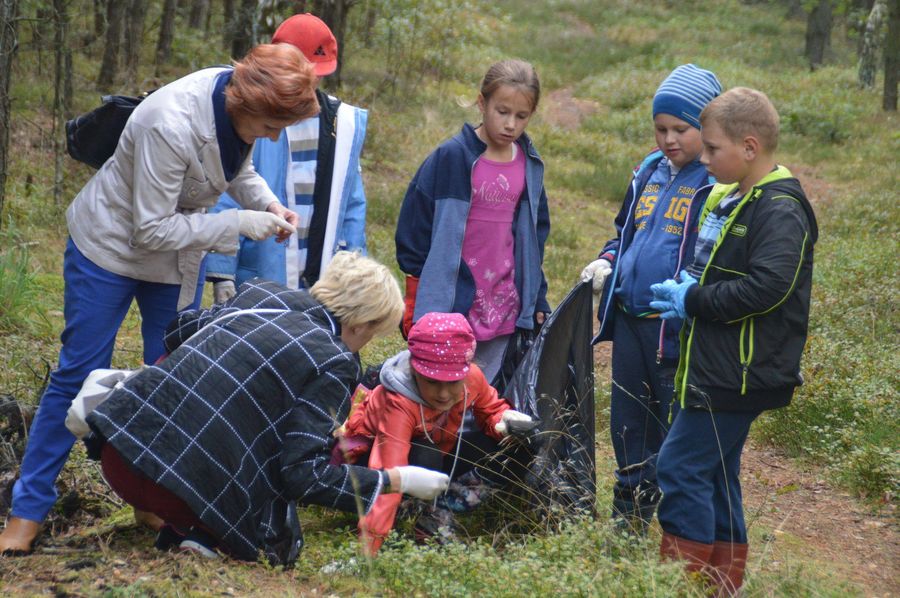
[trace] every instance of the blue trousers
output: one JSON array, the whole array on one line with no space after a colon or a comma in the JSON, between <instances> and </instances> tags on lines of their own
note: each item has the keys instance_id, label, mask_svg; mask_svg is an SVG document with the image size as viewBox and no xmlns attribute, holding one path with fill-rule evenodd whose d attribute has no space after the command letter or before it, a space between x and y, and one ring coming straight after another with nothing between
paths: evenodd
<instances>
[{"instance_id":1,"label":"blue trousers","mask_svg":"<svg viewBox=\"0 0 900 598\"><path fill-rule=\"evenodd\" d=\"M747 536L743 513L741 488L739 478L741 453L751 425L760 412L717 412L696 408L680 410L675 419L658 457L658 481L663 494L658 510L658 519L663 530L677 536L706 544L721 541L746 544Z\"/></svg>"},{"instance_id":2,"label":"blue trousers","mask_svg":"<svg viewBox=\"0 0 900 598\"><path fill-rule=\"evenodd\" d=\"M619 310L616 314L612 352L612 380L610 422L611 437L618 468L616 472L616 494L639 489L652 495L656 488L656 458L667 432L669 415L674 389L675 362L669 359L657 364L661 319L635 318Z\"/></svg>"},{"instance_id":3,"label":"blue trousers","mask_svg":"<svg viewBox=\"0 0 900 598\"><path fill-rule=\"evenodd\" d=\"M55 481L67 458L75 439L64 424L68 408L91 370L110 367L116 336L133 300L137 301L142 318L143 357L145 363L154 363L165 351L163 341L165 330L176 314L179 285L146 282L111 273L88 260L69 238L64 259L64 310L65 322L58 368L52 373L31 427L19 477L14 486L11 516L42 522L57 499ZM200 284L194 306L198 306L203 290Z\"/></svg>"}]
</instances>

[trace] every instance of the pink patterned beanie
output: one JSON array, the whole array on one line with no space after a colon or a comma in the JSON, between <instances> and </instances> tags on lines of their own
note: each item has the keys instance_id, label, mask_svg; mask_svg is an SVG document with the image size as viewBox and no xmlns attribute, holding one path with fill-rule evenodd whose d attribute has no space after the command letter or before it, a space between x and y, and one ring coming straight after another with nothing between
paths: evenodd
<instances>
[{"instance_id":1,"label":"pink patterned beanie","mask_svg":"<svg viewBox=\"0 0 900 598\"><path fill-rule=\"evenodd\" d=\"M410 361L413 368L422 375L433 379L448 382L456 381L465 378L474 355L476 343L471 327L463 315L456 313L444 313L430 312L421 317L411 328L408 337L408 345L411 356Z\"/></svg>"}]
</instances>

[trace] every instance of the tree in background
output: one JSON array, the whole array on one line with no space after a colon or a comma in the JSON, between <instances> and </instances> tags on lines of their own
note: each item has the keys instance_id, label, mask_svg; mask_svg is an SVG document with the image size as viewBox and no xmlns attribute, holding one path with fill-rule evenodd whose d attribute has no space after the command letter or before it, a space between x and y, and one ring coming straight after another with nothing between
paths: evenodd
<instances>
[{"instance_id":1,"label":"tree in background","mask_svg":"<svg viewBox=\"0 0 900 598\"><path fill-rule=\"evenodd\" d=\"M5 183L7 178L10 116L11 112L10 96L12 65L18 45L18 0L0 0L0 228L2 228L2 219L5 195Z\"/></svg>"},{"instance_id":2,"label":"tree in background","mask_svg":"<svg viewBox=\"0 0 900 598\"><path fill-rule=\"evenodd\" d=\"M823 64L830 49L831 35L833 24L833 8L832 0L817 0L808 14L806 36L805 55L808 59L811 70L815 70Z\"/></svg>"},{"instance_id":3,"label":"tree in background","mask_svg":"<svg viewBox=\"0 0 900 598\"><path fill-rule=\"evenodd\" d=\"M210 0L195 0L192 4L188 23L191 28L195 29L199 29L205 26L210 7Z\"/></svg>"},{"instance_id":4,"label":"tree in background","mask_svg":"<svg viewBox=\"0 0 900 598\"><path fill-rule=\"evenodd\" d=\"M870 88L874 87L877 68L877 57L884 40L884 30L883 26L887 15L887 5L886 0L875 0L866 22L859 48L858 79L861 88Z\"/></svg>"},{"instance_id":5,"label":"tree in background","mask_svg":"<svg viewBox=\"0 0 900 598\"><path fill-rule=\"evenodd\" d=\"M225 28L231 32L231 45L230 50L232 58L238 59L242 58L255 43L256 39L257 21L257 0L241 0L238 8L233 14L230 25Z\"/></svg>"},{"instance_id":6,"label":"tree in background","mask_svg":"<svg viewBox=\"0 0 900 598\"><path fill-rule=\"evenodd\" d=\"M115 84L119 73L119 58L121 50L125 20L125 12L130 0L107 0L107 17L106 40L101 66L97 81L97 88L103 91L110 91Z\"/></svg>"},{"instance_id":7,"label":"tree in background","mask_svg":"<svg viewBox=\"0 0 900 598\"><path fill-rule=\"evenodd\" d=\"M127 15L125 27L125 56L126 78L129 83L133 85L137 82L141 51L143 44L143 32L145 17L148 6L148 0L129 0L127 7Z\"/></svg>"},{"instance_id":8,"label":"tree in background","mask_svg":"<svg viewBox=\"0 0 900 598\"><path fill-rule=\"evenodd\" d=\"M900 0L888 0L889 11L887 33L887 41L884 54L884 65L885 75L884 79L883 110L897 112L898 102L898 79L900 79Z\"/></svg>"},{"instance_id":9,"label":"tree in background","mask_svg":"<svg viewBox=\"0 0 900 598\"><path fill-rule=\"evenodd\" d=\"M176 5L176 0L164 0L160 24L159 35L156 50L156 67L155 74L159 76L161 66L169 61L170 57L172 44L174 38Z\"/></svg>"},{"instance_id":10,"label":"tree in background","mask_svg":"<svg viewBox=\"0 0 900 598\"><path fill-rule=\"evenodd\" d=\"M56 206L61 208L62 204L65 146L64 122L71 115L72 93L72 53L69 41L69 6L70 0L53 0L55 72L54 84L53 125L53 144L55 161L53 195Z\"/></svg>"}]
</instances>

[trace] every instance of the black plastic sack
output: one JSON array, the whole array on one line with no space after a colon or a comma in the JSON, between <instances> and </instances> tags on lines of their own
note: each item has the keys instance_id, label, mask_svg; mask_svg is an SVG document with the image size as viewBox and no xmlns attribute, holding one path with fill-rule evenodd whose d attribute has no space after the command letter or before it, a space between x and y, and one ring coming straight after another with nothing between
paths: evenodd
<instances>
[{"instance_id":1,"label":"black plastic sack","mask_svg":"<svg viewBox=\"0 0 900 598\"><path fill-rule=\"evenodd\" d=\"M591 342L593 320L591 283L579 283L565 298L544 324L506 388L504 396L512 402L516 409L540 420L539 430L530 443L533 448L534 457L528 468L526 483L531 504L542 512L583 513L595 514L596 481L595 476L595 429L593 359Z\"/></svg>"},{"instance_id":2,"label":"black plastic sack","mask_svg":"<svg viewBox=\"0 0 900 598\"><path fill-rule=\"evenodd\" d=\"M494 378L490 383L498 392L501 397L506 397L505 392L519 365L522 361L533 343L536 336L536 331L517 328L511 336L508 344L505 350L504 355L500 368Z\"/></svg>"}]
</instances>

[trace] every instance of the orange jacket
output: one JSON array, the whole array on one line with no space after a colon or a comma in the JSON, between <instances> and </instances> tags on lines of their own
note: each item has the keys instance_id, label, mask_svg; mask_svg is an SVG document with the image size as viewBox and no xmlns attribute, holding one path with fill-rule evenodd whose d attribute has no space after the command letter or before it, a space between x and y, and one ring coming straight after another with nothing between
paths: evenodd
<instances>
[{"instance_id":1,"label":"orange jacket","mask_svg":"<svg viewBox=\"0 0 900 598\"><path fill-rule=\"evenodd\" d=\"M390 390L382 384L375 388L352 413L345 426L344 436L361 436L374 439L367 466L378 470L407 465L412 439L427 436L446 454L454 454L456 447L458 433L465 409L473 410L476 424L489 436L499 441L502 437L493 427L501 420L502 413L512 407L498 396L496 390L490 386L479 368L473 364L465 380L465 398L446 412L435 410L404 395ZM397 509L401 501L401 493L380 494L371 510L359 522L361 537L369 554L375 554L393 527Z\"/></svg>"}]
</instances>

